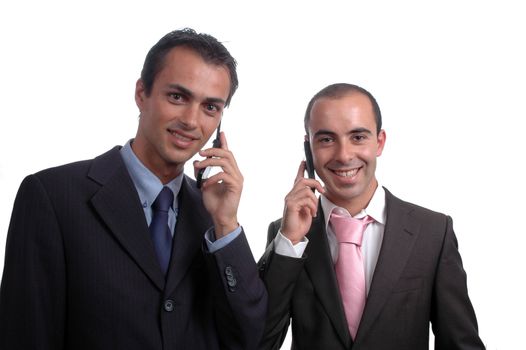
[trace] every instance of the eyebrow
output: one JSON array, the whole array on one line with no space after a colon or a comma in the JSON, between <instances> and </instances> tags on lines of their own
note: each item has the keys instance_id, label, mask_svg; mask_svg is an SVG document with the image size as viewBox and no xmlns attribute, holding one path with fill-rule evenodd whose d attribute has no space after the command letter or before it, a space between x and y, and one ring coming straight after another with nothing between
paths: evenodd
<instances>
[{"instance_id":1,"label":"eyebrow","mask_svg":"<svg viewBox=\"0 0 526 350\"><path fill-rule=\"evenodd\" d=\"M351 135L354 134L363 133L372 134L372 132L368 129L363 127L359 127L348 131L350 132L346 133ZM314 137L320 136L323 135L335 136L337 133L333 131L325 129L321 129L314 133Z\"/></svg>"},{"instance_id":2,"label":"eyebrow","mask_svg":"<svg viewBox=\"0 0 526 350\"><path fill-rule=\"evenodd\" d=\"M336 133L332 131L323 129L319 129L321 130L316 131L313 136L316 137L320 136L325 135L333 136L337 134Z\"/></svg>"},{"instance_id":3,"label":"eyebrow","mask_svg":"<svg viewBox=\"0 0 526 350\"><path fill-rule=\"evenodd\" d=\"M193 98L195 97L195 94L189 89L179 84L169 84L169 88L177 90L190 97ZM214 97L206 97L204 102L211 103L217 103L225 105L226 103L225 99Z\"/></svg>"},{"instance_id":4,"label":"eyebrow","mask_svg":"<svg viewBox=\"0 0 526 350\"><path fill-rule=\"evenodd\" d=\"M363 133L372 134L372 132L368 129L363 127L359 127L359 128L352 129L349 133L350 134Z\"/></svg>"}]
</instances>

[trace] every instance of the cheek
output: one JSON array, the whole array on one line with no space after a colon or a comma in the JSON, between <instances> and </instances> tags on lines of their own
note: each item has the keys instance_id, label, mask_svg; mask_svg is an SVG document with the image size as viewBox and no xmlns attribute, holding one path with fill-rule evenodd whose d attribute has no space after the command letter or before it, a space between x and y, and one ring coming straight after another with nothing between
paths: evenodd
<instances>
[{"instance_id":1,"label":"cheek","mask_svg":"<svg viewBox=\"0 0 526 350\"><path fill-rule=\"evenodd\" d=\"M219 121L215 119L208 116L204 116L201 120L200 124L201 126L201 131L207 140L211 138L211 137L215 138L215 136L216 130L219 125Z\"/></svg>"},{"instance_id":2,"label":"cheek","mask_svg":"<svg viewBox=\"0 0 526 350\"><path fill-rule=\"evenodd\" d=\"M333 158L332 153L329 148L320 148L313 150L312 157L313 155L313 161L317 168L319 166L321 167Z\"/></svg>"},{"instance_id":3,"label":"cheek","mask_svg":"<svg viewBox=\"0 0 526 350\"><path fill-rule=\"evenodd\" d=\"M207 140L209 139L203 138L199 143L197 149L198 150L203 150L207 144ZM210 146L211 148L211 145Z\"/></svg>"},{"instance_id":4,"label":"cheek","mask_svg":"<svg viewBox=\"0 0 526 350\"><path fill-rule=\"evenodd\" d=\"M368 148L364 148L360 154L361 154L362 159L366 160L369 162L373 162L375 161L377 156L379 156L378 152L382 153L381 152L377 147L366 147Z\"/></svg>"},{"instance_id":5,"label":"cheek","mask_svg":"<svg viewBox=\"0 0 526 350\"><path fill-rule=\"evenodd\" d=\"M204 134L206 139L210 139L212 137L216 138L215 137L215 132L217 127L214 123L214 125L205 125L202 130L203 134L203 136Z\"/></svg>"},{"instance_id":6,"label":"cheek","mask_svg":"<svg viewBox=\"0 0 526 350\"><path fill-rule=\"evenodd\" d=\"M175 110L175 106L174 106L167 104L159 103L152 112L152 114L154 118L157 122L159 122L171 119L171 115L172 116L176 114Z\"/></svg>"},{"instance_id":7,"label":"cheek","mask_svg":"<svg viewBox=\"0 0 526 350\"><path fill-rule=\"evenodd\" d=\"M157 116L153 114L149 114L145 116L146 117L142 120L143 124L143 127L147 129L149 133L153 133L157 134L161 124Z\"/></svg>"}]
</instances>

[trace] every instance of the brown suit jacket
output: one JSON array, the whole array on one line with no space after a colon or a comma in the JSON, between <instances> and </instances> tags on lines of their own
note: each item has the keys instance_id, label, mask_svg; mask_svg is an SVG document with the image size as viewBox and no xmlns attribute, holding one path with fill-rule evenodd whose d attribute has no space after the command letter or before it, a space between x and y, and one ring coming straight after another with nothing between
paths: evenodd
<instances>
[{"instance_id":1,"label":"brown suit jacket","mask_svg":"<svg viewBox=\"0 0 526 350\"><path fill-rule=\"evenodd\" d=\"M292 348L298 350L314 349L393 350L410 350L429 349L429 325L431 321L435 339L435 349L443 350L464 349L485 349L478 335L475 313L467 293L466 279L450 217L400 200L386 190L386 202L387 218L383 242L365 308L356 338L352 340L348 330L329 248L324 223L323 212L320 207L307 235L309 243L301 260L275 254L271 243L280 227L280 219L270 224L268 234L268 248L259 263L260 273L266 284L269 296L269 311L261 349L279 349L285 337L289 324L292 319Z\"/></svg>"}]
</instances>

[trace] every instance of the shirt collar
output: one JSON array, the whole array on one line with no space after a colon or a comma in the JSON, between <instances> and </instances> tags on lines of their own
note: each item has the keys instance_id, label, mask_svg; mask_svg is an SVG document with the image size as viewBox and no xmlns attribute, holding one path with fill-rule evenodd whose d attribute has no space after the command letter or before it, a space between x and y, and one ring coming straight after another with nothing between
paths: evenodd
<instances>
[{"instance_id":1,"label":"shirt collar","mask_svg":"<svg viewBox=\"0 0 526 350\"><path fill-rule=\"evenodd\" d=\"M183 172L178 176L167 184L163 185L159 178L148 169L138 158L132 149L131 144L134 139L131 139L121 148L120 152L126 167L133 181L136 188L143 207L150 207L164 186L169 187L174 193L174 201L173 206L174 210L177 209L178 205L177 197L181 187L184 174Z\"/></svg>"},{"instance_id":2,"label":"shirt collar","mask_svg":"<svg viewBox=\"0 0 526 350\"><path fill-rule=\"evenodd\" d=\"M375 221L381 224L385 225L386 218L385 209L385 191L383 187L379 183L367 207L361 210L355 217L357 218L361 218L367 215L371 216ZM333 203L323 195L321 195L321 204L322 208L325 218L325 227L327 228L329 224L330 216L333 211L336 211L343 215L347 215L351 216L349 212L344 208L338 206Z\"/></svg>"}]
</instances>

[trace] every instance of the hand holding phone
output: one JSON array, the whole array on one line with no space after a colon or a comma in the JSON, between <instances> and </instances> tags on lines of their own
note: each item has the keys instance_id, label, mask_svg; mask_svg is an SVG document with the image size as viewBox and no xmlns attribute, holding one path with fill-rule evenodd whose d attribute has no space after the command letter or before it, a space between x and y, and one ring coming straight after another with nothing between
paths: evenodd
<instances>
[{"instance_id":1,"label":"hand holding phone","mask_svg":"<svg viewBox=\"0 0 526 350\"><path fill-rule=\"evenodd\" d=\"M233 154L229 149L227 140L225 134L218 130L218 134L212 148L205 149L200 151L199 155L207 158L203 160L194 162L195 173L201 189L203 204L210 215L214 224L214 230L215 238L219 239L232 232L239 227L237 217L237 213L243 186L243 177ZM212 168L212 171L208 170L208 175L206 168Z\"/></svg>"},{"instance_id":2,"label":"hand holding phone","mask_svg":"<svg viewBox=\"0 0 526 350\"><path fill-rule=\"evenodd\" d=\"M213 167L212 166L208 166L208 167L200 169L199 170L196 177L197 187L201 189L203 182L207 180L210 176ZM220 128L221 124L219 124L219 125L216 132L216 136L214 140L213 139L212 147L215 148L219 148L221 147L220 134Z\"/></svg>"},{"instance_id":3,"label":"hand holding phone","mask_svg":"<svg viewBox=\"0 0 526 350\"><path fill-rule=\"evenodd\" d=\"M285 203L281 226L281 233L286 237L294 244L303 240L311 225L313 217L316 217L318 209L318 199L313 191L317 190L321 193L324 193L324 189L320 182L311 178L305 178L304 174L307 169L308 160L301 162L297 172L293 187L289 193L285 196Z\"/></svg>"}]
</instances>

